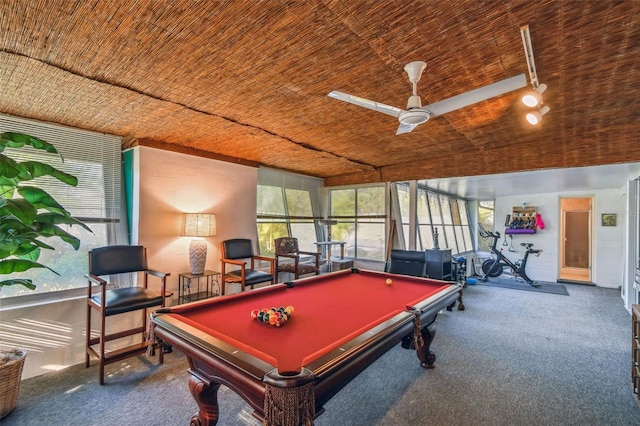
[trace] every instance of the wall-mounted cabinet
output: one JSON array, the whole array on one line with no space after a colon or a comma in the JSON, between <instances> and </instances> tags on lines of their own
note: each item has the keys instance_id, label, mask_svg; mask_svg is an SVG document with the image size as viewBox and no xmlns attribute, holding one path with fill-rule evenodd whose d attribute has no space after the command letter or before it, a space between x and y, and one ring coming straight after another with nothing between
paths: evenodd
<instances>
[{"instance_id":1,"label":"wall-mounted cabinet","mask_svg":"<svg viewBox=\"0 0 640 426\"><path fill-rule=\"evenodd\" d=\"M538 212L537 207L516 207L514 206L511 213L509 223L505 232L507 234L532 234L536 233L536 216Z\"/></svg>"}]
</instances>

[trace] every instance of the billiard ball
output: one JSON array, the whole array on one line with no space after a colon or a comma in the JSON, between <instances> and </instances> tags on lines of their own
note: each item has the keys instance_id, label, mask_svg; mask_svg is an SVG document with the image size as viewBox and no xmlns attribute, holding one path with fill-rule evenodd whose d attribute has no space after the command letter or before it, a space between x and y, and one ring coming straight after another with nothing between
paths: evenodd
<instances>
[{"instance_id":1,"label":"billiard ball","mask_svg":"<svg viewBox=\"0 0 640 426\"><path fill-rule=\"evenodd\" d=\"M385 282L386 282L387 285L391 285L392 284L392 280L391 278L387 278Z\"/></svg>"}]
</instances>

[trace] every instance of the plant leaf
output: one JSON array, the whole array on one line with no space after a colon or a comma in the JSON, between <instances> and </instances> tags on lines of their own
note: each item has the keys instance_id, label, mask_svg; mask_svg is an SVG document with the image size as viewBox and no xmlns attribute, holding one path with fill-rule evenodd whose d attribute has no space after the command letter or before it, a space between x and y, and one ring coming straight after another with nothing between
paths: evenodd
<instances>
[{"instance_id":1,"label":"plant leaf","mask_svg":"<svg viewBox=\"0 0 640 426\"><path fill-rule=\"evenodd\" d=\"M40 263L24 259L6 259L1 261L0 262L0 274L7 274L19 272L23 272L30 269L35 268L44 268L49 270L59 276L59 274L52 269Z\"/></svg>"},{"instance_id":2,"label":"plant leaf","mask_svg":"<svg viewBox=\"0 0 640 426\"><path fill-rule=\"evenodd\" d=\"M37 211L31 203L24 199L8 199L0 206L0 215L3 221L3 226L5 221L9 219L8 216L13 216L26 225L31 225L37 216Z\"/></svg>"},{"instance_id":3,"label":"plant leaf","mask_svg":"<svg viewBox=\"0 0 640 426\"><path fill-rule=\"evenodd\" d=\"M8 178L13 178L19 175L20 170L18 166L19 163L3 154L0 154L0 176Z\"/></svg>"},{"instance_id":4,"label":"plant leaf","mask_svg":"<svg viewBox=\"0 0 640 426\"><path fill-rule=\"evenodd\" d=\"M19 164L20 174L19 179L21 181L34 179L43 176L50 176L64 183L75 187L78 183L78 179L74 176L64 172L50 165L35 161L24 161Z\"/></svg>"},{"instance_id":5,"label":"plant leaf","mask_svg":"<svg viewBox=\"0 0 640 426\"><path fill-rule=\"evenodd\" d=\"M37 149L43 150L50 153L61 155L55 146L43 140L33 136L25 134L13 132L4 132L0 134L0 145L3 147L8 147L17 148L22 147L25 145L29 145Z\"/></svg>"},{"instance_id":6,"label":"plant leaf","mask_svg":"<svg viewBox=\"0 0 640 426\"><path fill-rule=\"evenodd\" d=\"M37 288L36 287L30 279L25 279L19 278L17 279L12 279L1 281L0 282L0 289L4 286L18 285L22 285L26 287L30 290L34 290Z\"/></svg>"},{"instance_id":7,"label":"plant leaf","mask_svg":"<svg viewBox=\"0 0 640 426\"><path fill-rule=\"evenodd\" d=\"M24 186L17 189L18 193L26 200L33 205L36 209L45 209L52 212L56 212L65 215L70 216L67 210L61 205L50 195L45 191L43 189L29 186Z\"/></svg>"},{"instance_id":8,"label":"plant leaf","mask_svg":"<svg viewBox=\"0 0 640 426\"><path fill-rule=\"evenodd\" d=\"M37 232L42 236L47 237L51 237L56 236L60 238L64 241L73 246L75 250L78 250L80 245L80 240L76 237L68 233L62 229L57 226L47 223L43 223L41 227Z\"/></svg>"},{"instance_id":9,"label":"plant leaf","mask_svg":"<svg viewBox=\"0 0 640 426\"><path fill-rule=\"evenodd\" d=\"M37 215L35 221L40 223L61 224L74 225L78 225L92 233L94 232L85 224L79 220L71 216L62 215L55 213L44 213Z\"/></svg>"}]
</instances>

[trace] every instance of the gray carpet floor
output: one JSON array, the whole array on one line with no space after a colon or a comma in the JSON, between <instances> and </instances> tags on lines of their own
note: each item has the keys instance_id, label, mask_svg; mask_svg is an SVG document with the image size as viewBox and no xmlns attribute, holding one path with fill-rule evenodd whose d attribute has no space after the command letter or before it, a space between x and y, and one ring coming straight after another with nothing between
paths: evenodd
<instances>
[{"instance_id":1,"label":"gray carpet floor","mask_svg":"<svg viewBox=\"0 0 640 426\"><path fill-rule=\"evenodd\" d=\"M443 311L439 317L436 338L431 348L437 353L436 369L426 371L420 367L414 352L395 347L369 367L325 405L326 412L316 419L317 426L356 425L510 425L640 425L640 409L635 403L631 387L631 317L622 305L618 290L567 284L568 296L476 285L465 288L465 311ZM164 365L158 366L154 358L138 357L107 367L107 385L98 386L96 366L86 369L81 365L23 381L17 408L2 421L2 425L100 425L123 424L186 425L197 407L187 388L186 359L178 351L166 356ZM258 425L249 408L235 393L222 386L219 396L221 417L218 425Z\"/></svg>"}]
</instances>

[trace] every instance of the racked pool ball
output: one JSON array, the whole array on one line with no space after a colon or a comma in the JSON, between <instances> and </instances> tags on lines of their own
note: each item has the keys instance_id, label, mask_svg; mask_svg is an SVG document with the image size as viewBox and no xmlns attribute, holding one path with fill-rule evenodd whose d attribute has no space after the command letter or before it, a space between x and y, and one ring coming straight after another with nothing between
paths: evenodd
<instances>
[{"instance_id":1,"label":"racked pool ball","mask_svg":"<svg viewBox=\"0 0 640 426\"><path fill-rule=\"evenodd\" d=\"M253 311L252 309L251 316L254 320L255 319L259 316L257 315L261 312L257 309L254 309Z\"/></svg>"},{"instance_id":2,"label":"racked pool ball","mask_svg":"<svg viewBox=\"0 0 640 426\"><path fill-rule=\"evenodd\" d=\"M391 285L392 284L392 280L391 278L387 278L385 282L386 282L387 285Z\"/></svg>"}]
</instances>

